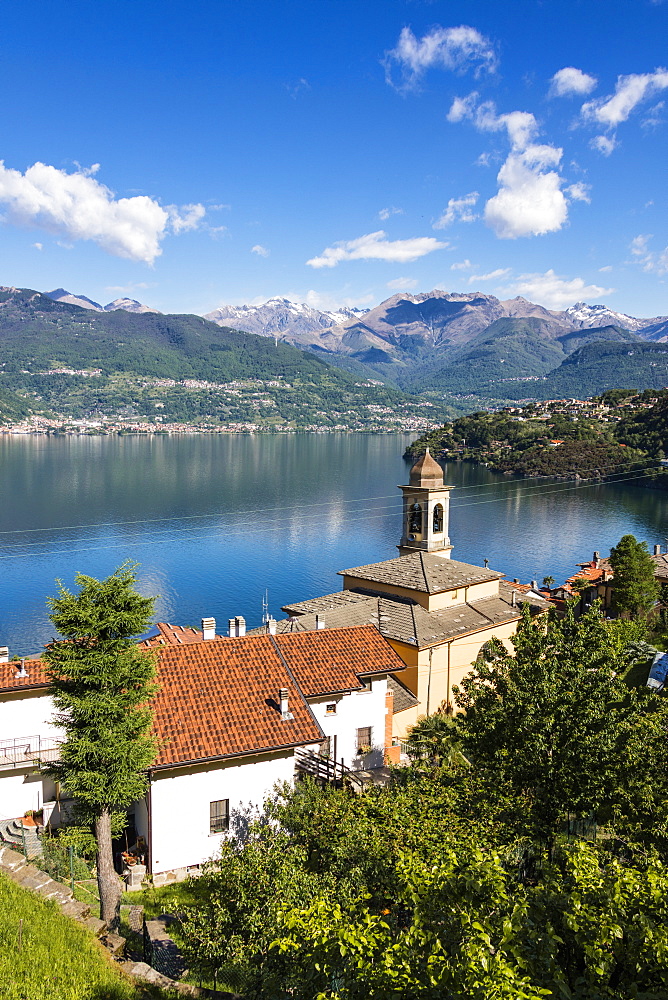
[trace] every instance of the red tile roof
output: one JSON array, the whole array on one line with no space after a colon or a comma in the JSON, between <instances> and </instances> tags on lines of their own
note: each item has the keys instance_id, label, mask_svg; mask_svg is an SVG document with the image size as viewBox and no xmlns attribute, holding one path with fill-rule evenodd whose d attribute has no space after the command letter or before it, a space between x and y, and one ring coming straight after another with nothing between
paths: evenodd
<instances>
[{"instance_id":1,"label":"red tile roof","mask_svg":"<svg viewBox=\"0 0 668 1000\"><path fill-rule=\"evenodd\" d=\"M162 745L154 766L160 768L193 761L247 754L319 742L324 736L305 698L363 687L359 677L405 669L403 662L373 625L271 636L262 635L183 642L158 647L158 692L153 701L154 729ZM0 664L0 691L49 686L41 661L26 661L27 678L16 678L19 662ZM288 689L289 710L294 719L282 720L279 704L280 689Z\"/></svg>"},{"instance_id":2,"label":"red tile roof","mask_svg":"<svg viewBox=\"0 0 668 1000\"><path fill-rule=\"evenodd\" d=\"M160 689L154 699L154 729L163 746L156 759L156 768L199 760L217 758L316 742L322 739L322 733L298 688L278 656L269 636L235 639L226 638L179 646L162 647L158 667ZM280 688L287 688L292 720L282 720L279 704Z\"/></svg>"},{"instance_id":3,"label":"red tile roof","mask_svg":"<svg viewBox=\"0 0 668 1000\"><path fill-rule=\"evenodd\" d=\"M180 645L204 641L202 631L192 627L175 625L159 622L155 626L159 631L157 635L150 636L146 639L139 642L138 645L144 648L152 648L170 645Z\"/></svg>"},{"instance_id":4,"label":"red tile roof","mask_svg":"<svg viewBox=\"0 0 668 1000\"><path fill-rule=\"evenodd\" d=\"M154 765L159 768L199 760L231 756L319 742L324 736L304 697L363 687L358 677L404 669L403 662L373 626L317 631L276 636L251 636L210 640L179 646L172 645L160 648L158 666L159 691L154 700L156 734L164 744ZM282 720L279 705L280 688L287 688L292 720Z\"/></svg>"},{"instance_id":5,"label":"red tile roof","mask_svg":"<svg viewBox=\"0 0 668 1000\"><path fill-rule=\"evenodd\" d=\"M362 688L359 677L401 670L406 667L403 661L374 626L363 626L306 632L286 633L275 636L276 642L302 690L307 697Z\"/></svg>"},{"instance_id":6,"label":"red tile roof","mask_svg":"<svg viewBox=\"0 0 668 1000\"><path fill-rule=\"evenodd\" d=\"M48 686L44 663L39 660L26 660L24 662L24 667L28 677L16 677L21 665L20 661L12 661L0 663L0 691L30 689Z\"/></svg>"}]
</instances>

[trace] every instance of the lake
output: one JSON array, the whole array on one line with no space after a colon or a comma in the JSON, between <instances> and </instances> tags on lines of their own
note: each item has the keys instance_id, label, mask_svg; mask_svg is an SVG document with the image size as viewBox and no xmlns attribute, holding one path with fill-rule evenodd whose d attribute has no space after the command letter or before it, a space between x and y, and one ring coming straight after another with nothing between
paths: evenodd
<instances>
[{"instance_id":1,"label":"lake","mask_svg":"<svg viewBox=\"0 0 668 1000\"><path fill-rule=\"evenodd\" d=\"M409 466L401 457L410 435L253 435L224 435L77 437L0 436L1 509L0 518L0 645L9 645L10 655L35 653L53 635L44 598L54 593L56 577L72 588L76 571L103 578L128 558L137 562L140 591L158 595L156 619L197 627L202 617L214 616L222 633L230 616L244 615L250 628L260 624L265 589L273 616L281 617L281 605L341 589L337 570L394 557L400 536L401 496L396 484L407 483ZM597 549L604 555L628 531L651 544L665 541L668 525L668 495L627 484L583 484L509 478L469 464L449 463L445 481L454 485L450 530L454 558L500 570L525 582L551 575L560 583Z\"/></svg>"}]
</instances>

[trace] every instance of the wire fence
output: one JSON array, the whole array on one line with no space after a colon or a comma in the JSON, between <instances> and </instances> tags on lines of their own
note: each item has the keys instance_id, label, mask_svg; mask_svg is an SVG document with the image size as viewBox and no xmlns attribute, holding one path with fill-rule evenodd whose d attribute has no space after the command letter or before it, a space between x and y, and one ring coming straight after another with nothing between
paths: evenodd
<instances>
[{"instance_id":1,"label":"wire fence","mask_svg":"<svg viewBox=\"0 0 668 1000\"><path fill-rule=\"evenodd\" d=\"M19 822L16 838L12 844L12 849L23 855L30 863L57 881L69 886L77 899L94 907L99 904L99 894L94 863L76 850L73 844L63 841L60 837L35 826L25 826Z\"/></svg>"}]
</instances>

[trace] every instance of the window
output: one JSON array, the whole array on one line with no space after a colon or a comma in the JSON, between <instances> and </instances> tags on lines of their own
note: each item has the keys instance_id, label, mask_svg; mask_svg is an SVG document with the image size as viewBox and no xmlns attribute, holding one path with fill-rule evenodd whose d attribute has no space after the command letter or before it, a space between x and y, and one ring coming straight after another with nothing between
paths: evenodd
<instances>
[{"instance_id":1,"label":"window","mask_svg":"<svg viewBox=\"0 0 668 1000\"><path fill-rule=\"evenodd\" d=\"M337 711L337 703L331 703L326 705L326 715L335 715Z\"/></svg>"},{"instance_id":2,"label":"window","mask_svg":"<svg viewBox=\"0 0 668 1000\"><path fill-rule=\"evenodd\" d=\"M409 511L408 528L408 532L412 534L422 534L422 508L419 503L415 502L411 507Z\"/></svg>"},{"instance_id":3,"label":"window","mask_svg":"<svg viewBox=\"0 0 668 1000\"><path fill-rule=\"evenodd\" d=\"M433 533L441 533L443 530L443 506L440 504L436 504L433 511Z\"/></svg>"},{"instance_id":4,"label":"window","mask_svg":"<svg viewBox=\"0 0 668 1000\"><path fill-rule=\"evenodd\" d=\"M362 727L357 729L357 734L356 747L358 752L365 748L370 748L371 746L372 727Z\"/></svg>"},{"instance_id":5,"label":"window","mask_svg":"<svg viewBox=\"0 0 668 1000\"><path fill-rule=\"evenodd\" d=\"M229 799L210 802L210 834L214 834L224 832L229 829Z\"/></svg>"}]
</instances>

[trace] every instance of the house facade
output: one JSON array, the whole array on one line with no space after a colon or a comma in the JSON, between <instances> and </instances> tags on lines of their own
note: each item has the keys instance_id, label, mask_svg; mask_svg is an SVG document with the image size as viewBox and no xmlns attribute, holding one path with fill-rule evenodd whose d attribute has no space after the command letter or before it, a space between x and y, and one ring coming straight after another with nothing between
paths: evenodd
<instances>
[{"instance_id":1,"label":"house facade","mask_svg":"<svg viewBox=\"0 0 668 1000\"><path fill-rule=\"evenodd\" d=\"M149 872L157 878L180 878L216 854L222 839L245 834L250 823L261 815L266 800L280 783L292 783L305 760L336 760L340 768L358 770L382 766L391 737L392 696L388 689L388 676L404 667L402 661L373 626L279 636L268 635L197 639L184 643L168 643L158 649L158 691L153 700L154 728L160 747L150 772L147 796L132 807L130 839L141 845ZM28 678L20 676L15 664L6 665L2 705L20 706L15 727L18 743L28 753L0 772L0 819L22 816L26 811L60 799L61 792L43 774L44 765L57 758L57 742L63 735L54 725L53 706L39 660L24 665ZM51 822L56 826L60 815L55 811Z\"/></svg>"}]
</instances>

